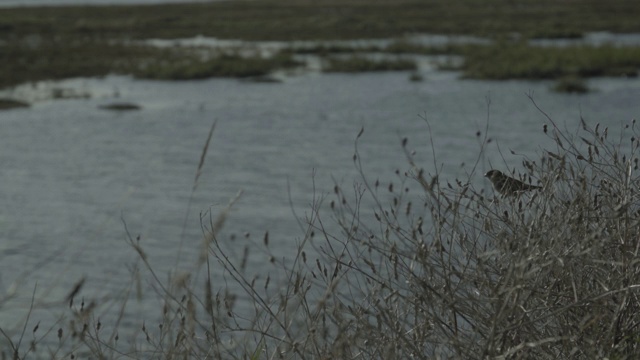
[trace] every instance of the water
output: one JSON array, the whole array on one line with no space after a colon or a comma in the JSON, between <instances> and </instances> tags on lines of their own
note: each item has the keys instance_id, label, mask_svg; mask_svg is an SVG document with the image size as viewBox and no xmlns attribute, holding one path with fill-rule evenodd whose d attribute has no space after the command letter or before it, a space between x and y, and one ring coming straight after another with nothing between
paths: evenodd
<instances>
[{"instance_id":1,"label":"water","mask_svg":"<svg viewBox=\"0 0 640 360\"><path fill-rule=\"evenodd\" d=\"M434 167L429 139L433 136L437 162L447 180L462 175L478 157L479 147L475 133L484 129L488 118L492 142L480 165L485 168L520 167L521 159L508 151L533 157L549 144L541 129L546 120L525 95L533 93L538 104L560 124L577 130L580 114L589 122L616 128L640 114L640 79L597 79L589 82L598 91L582 96L550 93L551 82L506 81L502 82L459 80L456 73L429 71L422 82L409 82L407 72L357 75L310 73L288 77L281 84L258 84L225 79L181 82L141 81L123 77L70 80L16 91L37 100L31 108L0 112L0 184L0 260L0 295L15 289L15 297L0 303L0 321L4 329L16 330L24 320L33 290L45 311L32 318L29 327L40 319L54 318L64 310L64 298L78 278L87 277L82 297L96 300L126 288L136 255L127 244L122 218L133 236L141 235L141 243L162 281L175 264L196 169L205 139L214 119L218 121L204 166L189 212L180 266L191 267L201 247L200 211L220 212L239 191L243 192L220 236L227 244L237 243L237 254L250 238L259 243L265 231L269 231L271 250L280 257L293 257L302 234L291 211L309 213L315 184L317 196L331 192L335 178L346 190L359 178L352 162L355 137L361 128L365 129L359 144L366 174L384 181L394 178L394 170L408 168L399 141L406 136L419 164L431 173ZM143 319L152 322L161 313L158 298L152 295L130 305L134 312L124 326L139 327ZM54 87L91 95L87 99L44 100L38 95ZM141 111L109 112L98 107L117 101L134 102L142 107ZM250 260L248 273L261 273L267 265L267 256L258 252ZM505 165L498 151L498 145L506 159ZM100 309L106 318L109 309ZM221 271L213 269L218 279Z\"/></svg>"}]
</instances>

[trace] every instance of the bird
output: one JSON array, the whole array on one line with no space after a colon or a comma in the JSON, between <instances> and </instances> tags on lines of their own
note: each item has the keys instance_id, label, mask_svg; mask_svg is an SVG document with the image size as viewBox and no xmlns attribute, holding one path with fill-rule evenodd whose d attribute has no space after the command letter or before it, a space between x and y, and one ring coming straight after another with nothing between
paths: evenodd
<instances>
[{"instance_id":1,"label":"bird","mask_svg":"<svg viewBox=\"0 0 640 360\"><path fill-rule=\"evenodd\" d=\"M518 195L523 192L532 190L541 189L541 186L530 185L518 180L508 176L504 174L498 170L490 170L483 176L488 178L491 182L495 190L504 196L509 196Z\"/></svg>"}]
</instances>

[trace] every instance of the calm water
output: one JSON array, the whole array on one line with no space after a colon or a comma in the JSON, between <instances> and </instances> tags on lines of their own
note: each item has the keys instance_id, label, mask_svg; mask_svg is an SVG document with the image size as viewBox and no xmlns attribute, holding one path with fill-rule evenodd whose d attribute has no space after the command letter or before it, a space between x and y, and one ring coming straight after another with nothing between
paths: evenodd
<instances>
[{"instance_id":1,"label":"calm water","mask_svg":"<svg viewBox=\"0 0 640 360\"><path fill-rule=\"evenodd\" d=\"M544 119L524 94L533 92L538 104L559 123L576 130L581 113L589 123L600 122L613 128L640 115L640 79L597 79L590 82L599 91L583 96L549 93L550 83L517 81L497 82L458 80L455 73L427 72L423 82L409 82L407 73L348 75L307 74L288 78L281 84L260 84L218 79L193 82L134 81L126 77L72 80L50 85L92 95L87 99L37 101L32 108L0 112L0 239L0 294L6 294L17 283L16 296L0 305L0 322L6 330L22 322L36 284L36 297L49 305L30 320L29 330L38 320L52 319L65 311L61 303L74 282L84 276L88 279L81 295L87 299L100 298L126 288L136 256L126 243L122 217L133 235L138 235L162 281L176 263L183 222L201 150L213 120L219 120L189 213L180 267L189 267L197 257L201 240L199 213L210 209L217 214L240 189L243 193L220 236L228 242L234 233L240 254L246 232L257 243L268 230L272 251L282 257L294 256L296 242L302 237L288 201L288 183L294 210L302 215L309 212L313 194L313 170L317 195L331 191L334 178L347 189L358 179L352 160L355 135L364 126L360 147L366 171L373 178L392 179L394 170L407 168L399 140L406 136L425 170L433 171L426 116L432 129L438 161L448 179L465 174L459 164L475 162L479 152L475 132L485 127L489 107L490 136L494 139L483 162L483 167L520 167L521 157L510 155L509 148L520 154L533 156L549 143L541 132ZM132 302L125 326L138 328L144 318L151 322L160 312L157 297L149 293L141 302ZM97 107L115 101L130 101L142 106L141 111L109 112ZM248 273L259 273L266 264L266 256L257 253L250 260ZM37 97L38 91L22 89L22 93ZM100 308L105 318L115 310ZM497 145L501 148L508 164L502 162Z\"/></svg>"}]
</instances>

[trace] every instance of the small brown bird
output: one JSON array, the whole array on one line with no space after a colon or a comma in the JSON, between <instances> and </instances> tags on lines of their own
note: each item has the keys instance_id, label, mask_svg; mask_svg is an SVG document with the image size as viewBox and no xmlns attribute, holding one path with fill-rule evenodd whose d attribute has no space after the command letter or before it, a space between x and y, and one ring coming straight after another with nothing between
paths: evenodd
<instances>
[{"instance_id":1,"label":"small brown bird","mask_svg":"<svg viewBox=\"0 0 640 360\"><path fill-rule=\"evenodd\" d=\"M497 170L489 170L484 176L488 178L492 183L495 190L504 196L510 196L517 195L522 192L532 190L541 189L541 186L530 185L518 180L508 176Z\"/></svg>"}]
</instances>

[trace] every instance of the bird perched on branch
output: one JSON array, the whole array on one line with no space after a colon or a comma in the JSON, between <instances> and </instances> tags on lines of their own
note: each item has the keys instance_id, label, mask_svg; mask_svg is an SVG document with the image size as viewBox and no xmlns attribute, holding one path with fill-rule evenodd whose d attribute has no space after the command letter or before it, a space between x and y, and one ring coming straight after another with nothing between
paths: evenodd
<instances>
[{"instance_id":1,"label":"bird perched on branch","mask_svg":"<svg viewBox=\"0 0 640 360\"><path fill-rule=\"evenodd\" d=\"M484 176L488 178L491 182L495 190L504 196L510 196L517 195L523 192L532 190L541 189L541 186L530 185L518 180L508 176L497 170L489 170Z\"/></svg>"}]
</instances>

